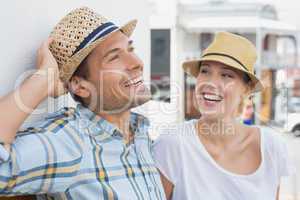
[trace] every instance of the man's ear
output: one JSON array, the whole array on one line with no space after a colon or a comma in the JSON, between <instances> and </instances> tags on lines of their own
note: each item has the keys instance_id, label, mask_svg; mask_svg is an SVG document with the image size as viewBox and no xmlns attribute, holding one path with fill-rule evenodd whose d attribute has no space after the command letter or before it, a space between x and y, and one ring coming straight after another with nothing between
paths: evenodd
<instances>
[{"instance_id":1,"label":"man's ear","mask_svg":"<svg viewBox=\"0 0 300 200\"><path fill-rule=\"evenodd\" d=\"M83 98L88 98L91 94L91 88L89 88L89 84L90 85L88 81L78 76L73 76L70 80L68 84L68 88L70 92L74 94Z\"/></svg>"}]
</instances>

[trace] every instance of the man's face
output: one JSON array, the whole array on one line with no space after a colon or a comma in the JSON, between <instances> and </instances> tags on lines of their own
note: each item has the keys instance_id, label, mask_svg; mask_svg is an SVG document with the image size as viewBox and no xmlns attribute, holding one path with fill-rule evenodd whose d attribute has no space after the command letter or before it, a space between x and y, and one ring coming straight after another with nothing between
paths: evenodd
<instances>
[{"instance_id":1,"label":"man's face","mask_svg":"<svg viewBox=\"0 0 300 200\"><path fill-rule=\"evenodd\" d=\"M149 89L145 87L142 75L143 75L143 63L134 52L134 48L132 42L129 38L119 31L114 33L102 42L92 51L87 60L89 70L89 74L87 79L94 88L90 88L90 95L89 100L91 105L98 106L95 108L103 112L111 112L118 113L142 104L150 100L151 96Z\"/></svg>"}]
</instances>

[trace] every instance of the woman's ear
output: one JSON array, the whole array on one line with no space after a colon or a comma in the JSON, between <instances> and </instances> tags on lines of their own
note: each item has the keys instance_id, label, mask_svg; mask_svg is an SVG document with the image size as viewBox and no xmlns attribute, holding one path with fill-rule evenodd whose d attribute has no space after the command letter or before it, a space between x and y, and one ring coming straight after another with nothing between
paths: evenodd
<instances>
[{"instance_id":1,"label":"woman's ear","mask_svg":"<svg viewBox=\"0 0 300 200\"><path fill-rule=\"evenodd\" d=\"M250 98L252 89L251 85L244 84L244 88L242 89L242 93L240 97L240 103L237 110L237 114L238 116L242 114L245 104L246 101Z\"/></svg>"},{"instance_id":2,"label":"woman's ear","mask_svg":"<svg viewBox=\"0 0 300 200\"><path fill-rule=\"evenodd\" d=\"M249 97L251 95L252 89L252 85L251 84L247 84L246 86L245 84L245 88L244 95L242 96Z\"/></svg>"},{"instance_id":3,"label":"woman's ear","mask_svg":"<svg viewBox=\"0 0 300 200\"><path fill-rule=\"evenodd\" d=\"M87 98L91 95L89 86L88 81L82 78L77 76L73 76L70 80L68 84L68 88L71 93L81 97L83 98Z\"/></svg>"}]
</instances>

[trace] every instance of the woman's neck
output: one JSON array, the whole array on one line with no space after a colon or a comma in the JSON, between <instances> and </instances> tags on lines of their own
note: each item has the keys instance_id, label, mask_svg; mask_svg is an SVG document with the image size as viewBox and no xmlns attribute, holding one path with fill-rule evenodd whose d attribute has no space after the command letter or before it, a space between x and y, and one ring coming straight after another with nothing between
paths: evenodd
<instances>
[{"instance_id":1,"label":"woman's neck","mask_svg":"<svg viewBox=\"0 0 300 200\"><path fill-rule=\"evenodd\" d=\"M221 144L219 143L225 144L231 142L234 138L238 136L238 131L240 127L240 124L236 122L237 121L233 118L229 119L223 119L225 118L219 119L207 119L203 118L198 120L198 122L196 126L198 134L203 138L204 138L215 144Z\"/></svg>"}]
</instances>

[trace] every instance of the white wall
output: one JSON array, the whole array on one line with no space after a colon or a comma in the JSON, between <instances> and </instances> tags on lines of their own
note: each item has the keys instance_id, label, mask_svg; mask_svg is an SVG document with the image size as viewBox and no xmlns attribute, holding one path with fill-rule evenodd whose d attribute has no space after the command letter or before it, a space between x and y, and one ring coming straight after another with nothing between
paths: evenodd
<instances>
[{"instance_id":1,"label":"white wall","mask_svg":"<svg viewBox=\"0 0 300 200\"><path fill-rule=\"evenodd\" d=\"M0 39L0 58L1 62L0 69L0 97L14 88L22 73L35 67L35 63L36 51L42 41L46 39L52 29L60 19L72 9L82 6L88 6L110 19L119 25L121 25L134 18L139 20L137 28L133 35L133 39L135 43L136 50L141 58L145 63L145 79L150 80L150 47L149 12L147 0L132 0L128 1L112 0L63 0L42 0L44 1L34 0L21 1L15 0L3 1L0 8L0 22L1 26ZM50 103L44 103L45 106Z\"/></svg>"}]
</instances>

